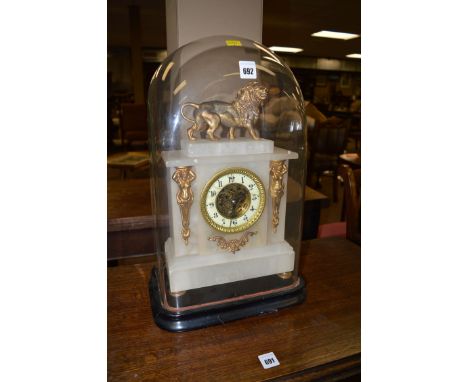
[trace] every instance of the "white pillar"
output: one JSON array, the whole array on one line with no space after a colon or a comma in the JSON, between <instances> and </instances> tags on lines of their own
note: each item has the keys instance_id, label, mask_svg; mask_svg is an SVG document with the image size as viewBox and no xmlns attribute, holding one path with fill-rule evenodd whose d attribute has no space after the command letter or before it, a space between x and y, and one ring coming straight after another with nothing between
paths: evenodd
<instances>
[{"instance_id":1,"label":"white pillar","mask_svg":"<svg viewBox=\"0 0 468 382\"><path fill-rule=\"evenodd\" d=\"M168 54L172 53L175 49L192 41L205 37L219 35L231 35L248 38L256 41L261 42L262 38L263 0L166 0L166 20L167 42Z\"/></svg>"}]
</instances>

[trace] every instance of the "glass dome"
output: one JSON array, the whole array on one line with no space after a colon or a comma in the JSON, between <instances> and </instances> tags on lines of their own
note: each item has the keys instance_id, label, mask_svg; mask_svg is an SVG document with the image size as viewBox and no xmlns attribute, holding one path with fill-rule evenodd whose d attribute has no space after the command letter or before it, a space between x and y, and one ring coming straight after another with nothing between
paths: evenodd
<instances>
[{"instance_id":1,"label":"glass dome","mask_svg":"<svg viewBox=\"0 0 468 382\"><path fill-rule=\"evenodd\" d=\"M185 330L258 313L270 302L289 298L289 303L271 304L273 310L304 299L303 282L298 273L302 223L303 196L305 172L305 114L301 90L291 71L279 57L260 43L234 36L214 36L189 43L169 55L153 75L148 94L148 107L152 172L152 195L157 263L151 277L150 290L154 316L158 325L170 330Z\"/></svg>"}]
</instances>

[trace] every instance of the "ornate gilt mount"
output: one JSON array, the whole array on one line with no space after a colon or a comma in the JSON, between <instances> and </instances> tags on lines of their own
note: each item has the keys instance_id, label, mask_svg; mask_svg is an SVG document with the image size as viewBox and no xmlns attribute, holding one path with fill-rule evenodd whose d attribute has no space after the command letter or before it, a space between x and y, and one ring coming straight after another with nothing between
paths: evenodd
<instances>
[{"instance_id":1,"label":"ornate gilt mount","mask_svg":"<svg viewBox=\"0 0 468 382\"><path fill-rule=\"evenodd\" d=\"M279 160L275 161L270 161L270 192L272 203L272 210L273 214L272 219L272 223L274 232L276 232L279 221L279 211L281 200L284 194L284 188L283 177L287 172L287 167L284 160Z\"/></svg>"},{"instance_id":2,"label":"ornate gilt mount","mask_svg":"<svg viewBox=\"0 0 468 382\"><path fill-rule=\"evenodd\" d=\"M257 232L247 231L242 236L240 239L227 240L221 236L212 236L207 239L211 241L216 241L219 248L224 250L228 250L234 254L235 252L240 250L249 240L249 236L254 236Z\"/></svg>"},{"instance_id":3,"label":"ornate gilt mount","mask_svg":"<svg viewBox=\"0 0 468 382\"><path fill-rule=\"evenodd\" d=\"M192 170L192 166L188 166L184 167L177 167L172 177L173 180L177 183L179 187L179 191L177 192L176 199L180 209L182 221L182 228L181 233L186 245L188 244L188 240L190 236L190 209L194 199L193 193L191 187L191 183L196 179L196 175Z\"/></svg>"},{"instance_id":4,"label":"ornate gilt mount","mask_svg":"<svg viewBox=\"0 0 468 382\"><path fill-rule=\"evenodd\" d=\"M200 132L206 129L206 135L208 139L215 140L219 139L215 134L218 129L223 126L229 127L229 139L235 139L234 133L236 128L246 129L252 138L256 140L260 139L254 128L254 124L258 117L260 111L260 107L264 104L268 96L268 88L254 81L240 88L234 101L230 103L219 101L213 101L203 102L199 104L195 103L184 103L180 108L180 112L183 118L193 125L186 131L190 141L198 139L194 136L194 132ZM184 110L187 106L193 108L193 114L192 118L184 114Z\"/></svg>"}]
</instances>

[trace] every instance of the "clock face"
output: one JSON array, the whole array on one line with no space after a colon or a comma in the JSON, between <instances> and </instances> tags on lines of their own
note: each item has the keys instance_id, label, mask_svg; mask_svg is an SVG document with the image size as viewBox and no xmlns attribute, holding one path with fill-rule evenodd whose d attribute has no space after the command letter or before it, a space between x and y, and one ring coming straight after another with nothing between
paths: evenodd
<instances>
[{"instance_id":1,"label":"clock face","mask_svg":"<svg viewBox=\"0 0 468 382\"><path fill-rule=\"evenodd\" d=\"M201 208L203 216L209 225L219 231L230 233L241 232L252 226L260 217L263 211L265 204L265 190L261 181L257 175L248 169L242 168L229 168L218 173L208 182L203 190L201 197Z\"/></svg>"}]
</instances>

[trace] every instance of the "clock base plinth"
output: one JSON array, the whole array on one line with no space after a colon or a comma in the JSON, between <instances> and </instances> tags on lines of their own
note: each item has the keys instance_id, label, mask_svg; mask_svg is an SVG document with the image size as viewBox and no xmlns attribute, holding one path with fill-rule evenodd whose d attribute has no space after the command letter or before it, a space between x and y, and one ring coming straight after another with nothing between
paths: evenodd
<instances>
[{"instance_id":1,"label":"clock base plinth","mask_svg":"<svg viewBox=\"0 0 468 382\"><path fill-rule=\"evenodd\" d=\"M270 275L282 274L286 272L290 272L294 269L295 253L290 244L285 241L267 245L262 248L243 248L234 254L226 250L218 250L212 254L196 256L176 256L172 238L168 238L165 244L165 254L166 268L168 273L169 289L171 293L196 289L217 285L252 279Z\"/></svg>"},{"instance_id":2,"label":"clock base plinth","mask_svg":"<svg viewBox=\"0 0 468 382\"><path fill-rule=\"evenodd\" d=\"M154 322L161 328L173 332L179 332L193 330L226 323L231 321L263 314L272 313L276 312L281 309L302 303L305 299L306 295L306 289L304 280L299 276L296 284L292 287L242 300L218 304L180 312L174 312L164 308L161 304L161 300L158 287L158 279L157 272L153 269L149 283L149 293Z\"/></svg>"}]
</instances>

